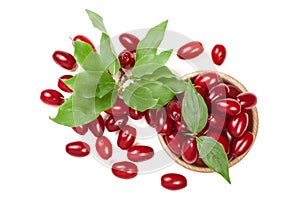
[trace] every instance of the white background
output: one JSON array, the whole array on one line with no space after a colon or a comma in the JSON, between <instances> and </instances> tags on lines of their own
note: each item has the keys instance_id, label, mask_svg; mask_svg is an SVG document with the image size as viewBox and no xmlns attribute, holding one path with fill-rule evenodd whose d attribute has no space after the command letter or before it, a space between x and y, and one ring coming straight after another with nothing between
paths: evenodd
<instances>
[{"instance_id":1,"label":"white background","mask_svg":"<svg viewBox=\"0 0 300 200\"><path fill-rule=\"evenodd\" d=\"M139 199L149 198L181 199L185 198L204 199L255 199L260 198L275 199L299 199L299 147L299 84L298 80L300 35L299 22L300 16L297 1L288 0L284 1L235 1L231 0L189 1L159 1L75 0L71 1L63 0L40 1L34 0L13 0L0 3L0 44L1 68L0 87L1 91L0 168L0 199L102 199L106 198ZM54 50L63 50L72 52L72 46L68 37L83 33L97 44L101 34L93 28L84 10L86 8L93 10L102 15L109 33L115 35L129 30L150 27L169 18L168 28L181 33L195 40L201 41L208 52L216 42L226 45L228 53L226 60L219 70L233 76L239 80L252 92L258 96L258 106L260 121L258 136L254 146L244 160L230 169L232 185L227 184L218 174L202 174L189 171L175 164L168 168L153 174L141 175L131 180L121 180L112 175L110 169L104 167L90 156L82 159L69 156L65 152L65 144L79 138L69 128L58 126L47 119L55 114L55 110L41 103L39 99L40 92L47 88L56 88L56 78L68 72L53 63L51 56ZM169 172L176 172L185 175L188 180L188 187L179 191L168 191L160 186L160 176Z\"/></svg>"}]
</instances>

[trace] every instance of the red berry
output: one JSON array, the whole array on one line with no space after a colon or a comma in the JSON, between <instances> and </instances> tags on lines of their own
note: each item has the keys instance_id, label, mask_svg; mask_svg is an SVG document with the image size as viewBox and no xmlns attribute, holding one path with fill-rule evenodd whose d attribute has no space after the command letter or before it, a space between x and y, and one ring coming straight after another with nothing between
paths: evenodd
<instances>
[{"instance_id":1,"label":"red berry","mask_svg":"<svg viewBox=\"0 0 300 200\"><path fill-rule=\"evenodd\" d=\"M177 132L184 133L190 132L190 131L187 125L184 121L182 117L181 120L175 121L174 124L174 128L175 128Z\"/></svg>"},{"instance_id":2,"label":"red berry","mask_svg":"<svg viewBox=\"0 0 300 200\"><path fill-rule=\"evenodd\" d=\"M89 155L90 150L90 146L87 143L79 141L75 141L77 142L73 142L66 145L66 152L71 155L77 157L84 157L88 155Z\"/></svg>"},{"instance_id":3,"label":"red berry","mask_svg":"<svg viewBox=\"0 0 300 200\"><path fill-rule=\"evenodd\" d=\"M168 147L173 153L177 155L181 155L182 144L185 139L185 137L181 134L174 131L172 132L168 135L165 136L165 140Z\"/></svg>"},{"instance_id":4,"label":"red berry","mask_svg":"<svg viewBox=\"0 0 300 200\"><path fill-rule=\"evenodd\" d=\"M236 99L237 96L241 93L243 92L240 90L240 89L233 85L229 84L227 85L229 88L229 92L228 97L231 98Z\"/></svg>"},{"instance_id":5,"label":"red berry","mask_svg":"<svg viewBox=\"0 0 300 200\"><path fill-rule=\"evenodd\" d=\"M203 158L199 158L201 157L199 156L195 163L201 167L207 167L207 166L202 159Z\"/></svg>"},{"instance_id":6,"label":"red berry","mask_svg":"<svg viewBox=\"0 0 300 200\"><path fill-rule=\"evenodd\" d=\"M125 150L131 147L135 141L136 135L136 130L135 128L128 125L125 126L125 127L120 130L118 135L117 144L121 149Z\"/></svg>"},{"instance_id":7,"label":"red berry","mask_svg":"<svg viewBox=\"0 0 300 200\"><path fill-rule=\"evenodd\" d=\"M87 133L88 129L88 125L81 125L83 126L72 127L73 130L77 133L81 135L85 135Z\"/></svg>"},{"instance_id":8,"label":"red berry","mask_svg":"<svg viewBox=\"0 0 300 200\"><path fill-rule=\"evenodd\" d=\"M68 69L66 70L74 71L76 70L78 66L76 61L74 57L70 54L66 52L62 51L55 51L52 56L52 57L56 64L57 64L63 68Z\"/></svg>"},{"instance_id":9,"label":"red berry","mask_svg":"<svg viewBox=\"0 0 300 200\"><path fill-rule=\"evenodd\" d=\"M247 110L251 109L256 106L257 101L257 97L252 93L248 92L246 92L239 94L237 97L237 99L241 105L243 109Z\"/></svg>"},{"instance_id":10,"label":"red berry","mask_svg":"<svg viewBox=\"0 0 300 200\"><path fill-rule=\"evenodd\" d=\"M170 134L172 129L173 123L173 121L168 117L164 119L163 116L162 118L158 118L156 122L157 123L156 125L156 129L157 133L159 133L161 135L166 135Z\"/></svg>"},{"instance_id":11,"label":"red berry","mask_svg":"<svg viewBox=\"0 0 300 200\"><path fill-rule=\"evenodd\" d=\"M64 102L64 96L59 92L55 90L51 89L47 89L42 91L40 97L41 101L45 103L46 104L54 106L59 106L63 104Z\"/></svg>"},{"instance_id":12,"label":"red berry","mask_svg":"<svg viewBox=\"0 0 300 200\"><path fill-rule=\"evenodd\" d=\"M142 119L145 114L145 112L141 112L132 108L129 108L129 115L132 119L137 120Z\"/></svg>"},{"instance_id":13,"label":"red berry","mask_svg":"<svg viewBox=\"0 0 300 200\"><path fill-rule=\"evenodd\" d=\"M215 86L221 82L221 79L219 75L215 72L206 72L208 73L201 74L196 77L194 81L194 85L196 86L197 85L201 87L206 90L208 90Z\"/></svg>"},{"instance_id":14,"label":"red berry","mask_svg":"<svg viewBox=\"0 0 300 200\"><path fill-rule=\"evenodd\" d=\"M209 94L208 99L212 102L218 99L222 99L226 98L229 93L229 87L224 83L219 83L219 84L210 89L208 93Z\"/></svg>"},{"instance_id":15,"label":"red berry","mask_svg":"<svg viewBox=\"0 0 300 200\"><path fill-rule=\"evenodd\" d=\"M165 188L171 190L177 190L182 189L187 186L187 179L182 175L173 173L169 173L164 175L161 177L161 185Z\"/></svg>"},{"instance_id":16,"label":"red berry","mask_svg":"<svg viewBox=\"0 0 300 200\"><path fill-rule=\"evenodd\" d=\"M82 35L78 35L74 37L73 41L80 41L90 44L93 49L94 53L96 51L95 47L91 41L86 37Z\"/></svg>"},{"instance_id":17,"label":"red berry","mask_svg":"<svg viewBox=\"0 0 300 200\"><path fill-rule=\"evenodd\" d=\"M152 127L156 128L157 126L157 125L161 124L166 121L167 117L166 111L164 107L157 109L150 109L146 111L145 112L145 118L148 124Z\"/></svg>"},{"instance_id":18,"label":"red berry","mask_svg":"<svg viewBox=\"0 0 300 200\"><path fill-rule=\"evenodd\" d=\"M105 111L106 113L114 116L127 115L128 113L129 108L128 107L124 102L123 99L119 98L118 97L114 105L110 109Z\"/></svg>"},{"instance_id":19,"label":"red berry","mask_svg":"<svg viewBox=\"0 0 300 200\"><path fill-rule=\"evenodd\" d=\"M251 132L247 131L246 131L243 136L240 137L233 140L231 150L232 148L232 155L237 157L242 155L247 152L250 148L252 144L254 141L254 136Z\"/></svg>"},{"instance_id":20,"label":"red berry","mask_svg":"<svg viewBox=\"0 0 300 200\"><path fill-rule=\"evenodd\" d=\"M219 44L218 44L214 46L211 53L212 58L213 62L217 65L221 65L224 61L226 57L226 49L223 45Z\"/></svg>"},{"instance_id":21,"label":"red berry","mask_svg":"<svg viewBox=\"0 0 300 200\"><path fill-rule=\"evenodd\" d=\"M181 59L185 60L194 58L200 55L204 50L204 49L201 43L197 41L193 41L186 44L179 48L177 52L177 56Z\"/></svg>"},{"instance_id":22,"label":"red berry","mask_svg":"<svg viewBox=\"0 0 300 200\"><path fill-rule=\"evenodd\" d=\"M129 179L133 178L137 175L138 169L136 165L130 162L126 161L121 161L123 162L117 162L112 165L112 172L116 177L124 179Z\"/></svg>"},{"instance_id":23,"label":"red berry","mask_svg":"<svg viewBox=\"0 0 300 200\"><path fill-rule=\"evenodd\" d=\"M97 119L94 120L88 124L88 127L91 131L95 137L99 137L103 135L105 129L104 122L104 121L101 115L100 114L97 118Z\"/></svg>"},{"instance_id":24,"label":"red berry","mask_svg":"<svg viewBox=\"0 0 300 200\"><path fill-rule=\"evenodd\" d=\"M198 157L198 152L197 145L196 141L194 137L189 137L185 139L182 144L181 154L182 158L186 163L191 164L195 163Z\"/></svg>"},{"instance_id":25,"label":"red berry","mask_svg":"<svg viewBox=\"0 0 300 200\"><path fill-rule=\"evenodd\" d=\"M129 51L134 52L132 51L136 51L137 46L140 40L135 36L131 34L127 33L124 33L119 36L119 40L124 47Z\"/></svg>"},{"instance_id":26,"label":"red berry","mask_svg":"<svg viewBox=\"0 0 300 200\"><path fill-rule=\"evenodd\" d=\"M216 100L214 104L214 108L216 108L219 112L224 113L225 113L230 116L234 116L240 113L241 111L241 106L239 102L235 100L230 98L228 98L224 99Z\"/></svg>"},{"instance_id":27,"label":"red berry","mask_svg":"<svg viewBox=\"0 0 300 200\"><path fill-rule=\"evenodd\" d=\"M181 103L177 100L175 99L173 100L167 104L166 109L166 111L169 117L170 118L174 121L177 121L181 119Z\"/></svg>"},{"instance_id":28,"label":"red berry","mask_svg":"<svg viewBox=\"0 0 300 200\"><path fill-rule=\"evenodd\" d=\"M72 75L63 75L65 76L61 76L58 80L58 84L57 84L60 89L65 92L71 93L74 91L68 87L63 81L69 79L73 77Z\"/></svg>"},{"instance_id":29,"label":"red berry","mask_svg":"<svg viewBox=\"0 0 300 200\"><path fill-rule=\"evenodd\" d=\"M121 67L125 69L131 69L135 64L135 58L133 54L129 51L124 51L119 54L118 58L120 62Z\"/></svg>"},{"instance_id":30,"label":"red berry","mask_svg":"<svg viewBox=\"0 0 300 200\"><path fill-rule=\"evenodd\" d=\"M243 112L242 112L238 114L238 115L230 117L228 120L227 127L230 134L234 137L241 137L247 129L249 122L249 118L247 113Z\"/></svg>"},{"instance_id":31,"label":"red berry","mask_svg":"<svg viewBox=\"0 0 300 200\"><path fill-rule=\"evenodd\" d=\"M213 113L208 116L207 127L208 125L209 130L214 130L216 132L221 133L226 126L226 116L224 113L223 115L220 113Z\"/></svg>"},{"instance_id":32,"label":"red berry","mask_svg":"<svg viewBox=\"0 0 300 200\"><path fill-rule=\"evenodd\" d=\"M110 158L112 155L112 145L110 141L107 137L103 136L101 136L97 138L96 143L95 145L96 149L97 152L100 157L106 160Z\"/></svg>"},{"instance_id":33,"label":"red berry","mask_svg":"<svg viewBox=\"0 0 300 200\"><path fill-rule=\"evenodd\" d=\"M128 121L128 117L127 115L119 116L114 116L110 115L105 121L105 126L108 131L112 132L117 131L124 127L127 123Z\"/></svg>"},{"instance_id":34,"label":"red berry","mask_svg":"<svg viewBox=\"0 0 300 200\"><path fill-rule=\"evenodd\" d=\"M207 94L206 90L205 89L205 88L200 87L202 86L196 85L194 86L197 92L203 97L205 97Z\"/></svg>"},{"instance_id":35,"label":"red berry","mask_svg":"<svg viewBox=\"0 0 300 200\"><path fill-rule=\"evenodd\" d=\"M133 146L128 149L127 154L128 159L134 162L141 162L149 159L153 157L154 153L154 151L151 147L147 146L137 145L138 146Z\"/></svg>"}]
</instances>

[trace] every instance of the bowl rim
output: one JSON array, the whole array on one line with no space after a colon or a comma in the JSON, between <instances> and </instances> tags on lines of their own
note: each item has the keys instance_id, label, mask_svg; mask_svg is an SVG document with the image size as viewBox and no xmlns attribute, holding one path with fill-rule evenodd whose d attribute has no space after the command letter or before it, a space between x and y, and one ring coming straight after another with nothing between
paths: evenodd
<instances>
[{"instance_id":1,"label":"bowl rim","mask_svg":"<svg viewBox=\"0 0 300 200\"><path fill-rule=\"evenodd\" d=\"M158 136L160 143L165 151L175 162L184 167L190 170L198 172L214 172L213 170L207 167L202 167L191 164L189 164L185 162L179 157L172 152L168 147L165 141L164 136L158 134ZM201 74L209 72L213 72L218 73L224 82L227 83L231 84L235 86L243 92L248 92L248 91L245 86L236 79L229 75L222 72L216 71L206 71L202 70L204 71L198 71L186 74L187 75L182 76L183 79L186 79L195 77ZM251 147L242 155L234 158L233 160L229 161L229 167L231 167L235 165L239 162L245 157L252 147L256 139L258 130L259 121L257 108L255 105L255 107L251 109L252 117L252 129L251 131L254 136L254 140Z\"/></svg>"}]
</instances>

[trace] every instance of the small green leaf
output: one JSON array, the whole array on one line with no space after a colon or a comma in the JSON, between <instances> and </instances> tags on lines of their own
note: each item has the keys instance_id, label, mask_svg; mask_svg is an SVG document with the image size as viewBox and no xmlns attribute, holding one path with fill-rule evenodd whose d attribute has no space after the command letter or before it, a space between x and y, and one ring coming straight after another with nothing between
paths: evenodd
<instances>
[{"instance_id":1,"label":"small green leaf","mask_svg":"<svg viewBox=\"0 0 300 200\"><path fill-rule=\"evenodd\" d=\"M123 97L124 101L128 106L132 108L143 112L144 111L157 105L158 101L158 99L155 99L152 95L152 93L150 89L146 87L144 87L137 83L132 83L126 87L123 93Z\"/></svg>"},{"instance_id":2,"label":"small green leaf","mask_svg":"<svg viewBox=\"0 0 300 200\"><path fill-rule=\"evenodd\" d=\"M158 55L147 55L142 58L136 62L134 67L132 71L132 75L136 78L141 78L146 75L150 75L152 74L161 67L164 66L170 57L172 53L172 50L168 50L163 52L162 52Z\"/></svg>"},{"instance_id":3,"label":"small green leaf","mask_svg":"<svg viewBox=\"0 0 300 200\"><path fill-rule=\"evenodd\" d=\"M144 75L142 78L145 80L154 81L158 80L162 78L172 78L177 76L173 74L168 67L164 66L162 66L160 67L155 70L154 70L152 74Z\"/></svg>"},{"instance_id":4,"label":"small green leaf","mask_svg":"<svg viewBox=\"0 0 300 200\"><path fill-rule=\"evenodd\" d=\"M136 59L137 61L141 59L142 57L150 55L156 55L157 51L157 49L162 41L164 36L168 21L166 20L160 24L150 29L147 33L146 37L142 40L139 43L136 50Z\"/></svg>"},{"instance_id":5,"label":"small green leaf","mask_svg":"<svg viewBox=\"0 0 300 200\"><path fill-rule=\"evenodd\" d=\"M93 72L104 71L106 68L106 66L101 65L100 56L98 53L94 52L90 52L85 58L85 59L82 64L82 68L87 71Z\"/></svg>"},{"instance_id":6,"label":"small green leaf","mask_svg":"<svg viewBox=\"0 0 300 200\"><path fill-rule=\"evenodd\" d=\"M72 127L83 125L88 123L92 121L98 117L100 113L112 107L117 99L117 93L115 89L101 98L84 98L80 96L75 93L69 98L60 106L56 117L52 118L50 117L51 120L57 123L65 126Z\"/></svg>"},{"instance_id":7,"label":"small green leaf","mask_svg":"<svg viewBox=\"0 0 300 200\"><path fill-rule=\"evenodd\" d=\"M89 54L89 53L93 51L93 48L87 43L80 41L74 41L74 56L79 64L82 65L86 58Z\"/></svg>"},{"instance_id":8,"label":"small green leaf","mask_svg":"<svg viewBox=\"0 0 300 200\"><path fill-rule=\"evenodd\" d=\"M76 82L76 76L73 76L72 78L64 80L63 81L70 89L74 90L75 80Z\"/></svg>"},{"instance_id":9,"label":"small green leaf","mask_svg":"<svg viewBox=\"0 0 300 200\"><path fill-rule=\"evenodd\" d=\"M152 82L146 81L140 81L136 83L140 84L139 85L149 89L151 92L154 99L158 99L157 106L156 104L155 108L161 107L165 105L173 99L174 95L174 93L166 86L162 83L157 81L150 81Z\"/></svg>"},{"instance_id":10,"label":"small green leaf","mask_svg":"<svg viewBox=\"0 0 300 200\"><path fill-rule=\"evenodd\" d=\"M102 98L104 96L110 92L115 89L115 82L111 75L106 71L100 73L100 78L97 86L96 97Z\"/></svg>"},{"instance_id":11,"label":"small green leaf","mask_svg":"<svg viewBox=\"0 0 300 200\"><path fill-rule=\"evenodd\" d=\"M111 45L109 36L105 33L102 33L100 48L100 58L101 66L105 66L110 72L113 76L118 72L120 68L120 64L118 58L117 58Z\"/></svg>"},{"instance_id":12,"label":"small green leaf","mask_svg":"<svg viewBox=\"0 0 300 200\"><path fill-rule=\"evenodd\" d=\"M181 79L177 77L167 78L163 77L163 78L158 79L158 81L164 84L165 84L165 86L169 87L169 88L174 94L178 94L183 93L186 89L187 85L186 82Z\"/></svg>"},{"instance_id":13,"label":"small green leaf","mask_svg":"<svg viewBox=\"0 0 300 200\"><path fill-rule=\"evenodd\" d=\"M190 80L189 80L186 88L182 104L182 112L183 118L190 130L195 134L201 131L205 126L207 122L208 114L208 110L205 102L203 99L195 89L193 85Z\"/></svg>"},{"instance_id":14,"label":"small green leaf","mask_svg":"<svg viewBox=\"0 0 300 200\"><path fill-rule=\"evenodd\" d=\"M196 138L198 151L200 156L205 164L211 169L218 173L224 177L228 183L231 183L229 175L229 171L228 160L227 156L221 144L214 139L210 137L205 136L201 136Z\"/></svg>"},{"instance_id":15,"label":"small green leaf","mask_svg":"<svg viewBox=\"0 0 300 200\"><path fill-rule=\"evenodd\" d=\"M94 12L90 10L86 9L86 11L89 17L92 22L93 26L98 29L104 33L107 33L106 29L103 22L103 18L101 16Z\"/></svg>"}]
</instances>

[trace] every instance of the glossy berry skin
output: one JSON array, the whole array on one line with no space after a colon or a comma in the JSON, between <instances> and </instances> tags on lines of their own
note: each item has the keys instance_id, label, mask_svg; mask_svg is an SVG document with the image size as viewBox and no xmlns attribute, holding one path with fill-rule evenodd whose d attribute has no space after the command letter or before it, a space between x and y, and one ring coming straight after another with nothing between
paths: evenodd
<instances>
[{"instance_id":1,"label":"glossy berry skin","mask_svg":"<svg viewBox=\"0 0 300 200\"><path fill-rule=\"evenodd\" d=\"M58 79L58 83L57 84L60 89L65 92L71 93L74 91L68 87L63 81L74 77L71 75L64 75L62 76Z\"/></svg>"},{"instance_id":2,"label":"glossy berry skin","mask_svg":"<svg viewBox=\"0 0 300 200\"><path fill-rule=\"evenodd\" d=\"M128 117L127 115L119 116L114 116L110 115L105 121L105 126L108 131L111 132L117 131L124 127L126 125L128 121Z\"/></svg>"},{"instance_id":3,"label":"glossy berry skin","mask_svg":"<svg viewBox=\"0 0 300 200\"><path fill-rule=\"evenodd\" d=\"M202 86L196 85L194 85L194 86L196 90L203 98L206 97L207 93L206 89L201 87Z\"/></svg>"},{"instance_id":4,"label":"glossy berry skin","mask_svg":"<svg viewBox=\"0 0 300 200\"><path fill-rule=\"evenodd\" d=\"M181 103L177 100L175 99L173 100L167 104L166 109L167 114L169 118L170 118L174 121L177 121L181 119Z\"/></svg>"},{"instance_id":5,"label":"glossy berry skin","mask_svg":"<svg viewBox=\"0 0 300 200\"><path fill-rule=\"evenodd\" d=\"M134 143L136 138L136 130L135 128L128 125L127 125L119 131L118 135L117 144L122 150L126 150L131 147Z\"/></svg>"},{"instance_id":6,"label":"glossy berry skin","mask_svg":"<svg viewBox=\"0 0 300 200\"><path fill-rule=\"evenodd\" d=\"M161 124L166 121L167 117L167 114L165 108L160 108L158 109L150 109L146 111L145 112L145 118L149 126L156 128L158 124Z\"/></svg>"},{"instance_id":7,"label":"glossy berry skin","mask_svg":"<svg viewBox=\"0 0 300 200\"><path fill-rule=\"evenodd\" d=\"M175 131L171 132L170 134L165 136L165 140L168 147L173 153L179 156L180 155L181 155L182 144L185 139L185 138L182 134L178 133Z\"/></svg>"},{"instance_id":8,"label":"glossy berry skin","mask_svg":"<svg viewBox=\"0 0 300 200\"><path fill-rule=\"evenodd\" d=\"M238 114L238 115L230 117L228 120L227 124L227 128L230 134L234 137L241 137L247 129L248 128L249 120L248 114L244 112L242 112Z\"/></svg>"},{"instance_id":9,"label":"glossy berry skin","mask_svg":"<svg viewBox=\"0 0 300 200\"><path fill-rule=\"evenodd\" d=\"M119 40L121 43L128 51L135 52L138 44L140 41L137 37L131 34L127 33L124 33L119 36Z\"/></svg>"},{"instance_id":10,"label":"glossy berry skin","mask_svg":"<svg viewBox=\"0 0 300 200\"><path fill-rule=\"evenodd\" d=\"M230 116L234 116L240 113L241 111L241 107L240 103L236 100L230 98L226 98L224 99L216 100L214 104L214 108L216 108L216 110L222 113L225 113Z\"/></svg>"},{"instance_id":11,"label":"glossy berry skin","mask_svg":"<svg viewBox=\"0 0 300 200\"><path fill-rule=\"evenodd\" d=\"M194 81L194 82L195 87L197 85L201 87L207 91L221 82L221 78L220 77L216 72L206 72L208 73L201 74L196 77Z\"/></svg>"},{"instance_id":12,"label":"glossy berry skin","mask_svg":"<svg viewBox=\"0 0 300 200\"><path fill-rule=\"evenodd\" d=\"M240 90L240 89L233 85L229 84L227 85L229 88L228 98L231 98L236 99L239 94L243 92Z\"/></svg>"},{"instance_id":13,"label":"glossy berry skin","mask_svg":"<svg viewBox=\"0 0 300 200\"><path fill-rule=\"evenodd\" d=\"M208 99L209 99L211 103L212 102L219 99L223 99L227 97L229 93L229 87L224 83L219 83L219 84L210 89L208 93L209 94Z\"/></svg>"},{"instance_id":14,"label":"glossy berry skin","mask_svg":"<svg viewBox=\"0 0 300 200\"><path fill-rule=\"evenodd\" d=\"M257 98L253 93L247 92L243 92L245 93L242 93L238 95L237 94L237 99L240 104L241 104L242 108L242 109L247 110L249 110L255 107L257 102Z\"/></svg>"},{"instance_id":15,"label":"glossy berry skin","mask_svg":"<svg viewBox=\"0 0 300 200\"><path fill-rule=\"evenodd\" d=\"M51 89L45 89L47 90L43 90L40 95L40 99L43 103L54 106L59 106L63 104L64 102L64 96L59 92L55 90Z\"/></svg>"},{"instance_id":16,"label":"glossy berry skin","mask_svg":"<svg viewBox=\"0 0 300 200\"><path fill-rule=\"evenodd\" d=\"M218 113L212 113L208 116L207 125L209 129L209 130L213 130L217 132L221 133L224 128L226 127L227 123L226 119L226 115L224 113L223 115Z\"/></svg>"},{"instance_id":17,"label":"glossy berry skin","mask_svg":"<svg viewBox=\"0 0 300 200\"><path fill-rule=\"evenodd\" d=\"M118 97L114 105L110 109L105 111L106 113L114 116L127 115L129 110L128 106L124 103L123 99L122 99Z\"/></svg>"},{"instance_id":18,"label":"glossy berry skin","mask_svg":"<svg viewBox=\"0 0 300 200\"><path fill-rule=\"evenodd\" d=\"M174 126L177 132L179 133L183 133L190 132L190 131L187 125L184 121L182 117L181 120L176 121L174 122Z\"/></svg>"},{"instance_id":19,"label":"glossy berry skin","mask_svg":"<svg viewBox=\"0 0 300 200\"><path fill-rule=\"evenodd\" d=\"M129 115L132 119L137 120L142 119L144 117L145 113L146 112L141 112L132 108L129 108Z\"/></svg>"},{"instance_id":20,"label":"glossy berry skin","mask_svg":"<svg viewBox=\"0 0 300 200\"><path fill-rule=\"evenodd\" d=\"M227 155L229 155L230 151L230 147L228 139L224 136L217 132L211 131L208 134L207 132L207 136L213 138L219 142L223 147L224 150Z\"/></svg>"},{"instance_id":21,"label":"glossy berry skin","mask_svg":"<svg viewBox=\"0 0 300 200\"><path fill-rule=\"evenodd\" d=\"M156 122L157 123L156 126L156 132L160 134L161 135L166 135L170 134L172 129L173 123L173 122L168 116L167 118L163 119L165 118L158 118Z\"/></svg>"},{"instance_id":22,"label":"glossy berry skin","mask_svg":"<svg viewBox=\"0 0 300 200\"><path fill-rule=\"evenodd\" d=\"M254 136L251 132L247 131L246 131L243 136L240 137L233 140L231 147L232 153L232 155L237 157L242 155L248 151L252 145L254 141Z\"/></svg>"},{"instance_id":23,"label":"glossy berry skin","mask_svg":"<svg viewBox=\"0 0 300 200\"><path fill-rule=\"evenodd\" d=\"M81 35L78 35L74 37L73 41L80 41L90 44L93 49L94 53L96 51L95 47L91 41L85 36Z\"/></svg>"},{"instance_id":24,"label":"glossy berry skin","mask_svg":"<svg viewBox=\"0 0 300 200\"><path fill-rule=\"evenodd\" d=\"M161 185L165 188L171 190L177 190L185 188L187 185L187 179L182 175L174 173L170 173L163 175L161 178Z\"/></svg>"},{"instance_id":25,"label":"glossy berry skin","mask_svg":"<svg viewBox=\"0 0 300 200\"><path fill-rule=\"evenodd\" d=\"M90 146L87 143L79 141L75 141L77 142L73 142L66 145L66 152L70 155L71 155L75 157L84 157L88 155L89 155L90 150Z\"/></svg>"},{"instance_id":26,"label":"glossy berry skin","mask_svg":"<svg viewBox=\"0 0 300 200\"><path fill-rule=\"evenodd\" d=\"M99 137L103 135L105 129L104 122L104 121L101 115L100 115L96 118L98 119L93 120L92 122L88 123L88 127L95 137Z\"/></svg>"},{"instance_id":27,"label":"glossy berry skin","mask_svg":"<svg viewBox=\"0 0 300 200\"><path fill-rule=\"evenodd\" d=\"M133 163L128 161L120 161L122 162L117 162L112 165L112 172L116 177L124 179L129 179L133 178L137 175L138 171L138 170L137 166Z\"/></svg>"},{"instance_id":28,"label":"glossy berry skin","mask_svg":"<svg viewBox=\"0 0 300 200\"><path fill-rule=\"evenodd\" d=\"M97 138L95 146L96 148L96 150L98 154L101 158L106 160L110 158L112 155L112 144L108 138L104 136L101 136Z\"/></svg>"},{"instance_id":29,"label":"glossy berry skin","mask_svg":"<svg viewBox=\"0 0 300 200\"><path fill-rule=\"evenodd\" d=\"M85 135L87 133L88 129L88 125L80 125L82 126L72 127L72 128L74 131L80 135Z\"/></svg>"},{"instance_id":30,"label":"glossy berry skin","mask_svg":"<svg viewBox=\"0 0 300 200\"><path fill-rule=\"evenodd\" d=\"M203 158L198 157L198 158L195 163L199 166L201 167L205 167L206 169L207 166L202 159Z\"/></svg>"},{"instance_id":31,"label":"glossy berry skin","mask_svg":"<svg viewBox=\"0 0 300 200\"><path fill-rule=\"evenodd\" d=\"M56 64L57 64L63 68L71 71L75 71L76 70L78 66L76 61L74 57L70 54L66 52L62 51L55 51L52 56L52 57Z\"/></svg>"},{"instance_id":32,"label":"glossy berry skin","mask_svg":"<svg viewBox=\"0 0 300 200\"><path fill-rule=\"evenodd\" d=\"M124 69L131 69L135 64L135 59L134 54L129 51L126 50L126 51L121 52L118 57L118 58L120 62L121 67Z\"/></svg>"},{"instance_id":33,"label":"glossy berry skin","mask_svg":"<svg viewBox=\"0 0 300 200\"><path fill-rule=\"evenodd\" d=\"M196 139L192 137L189 137L185 139L182 144L181 154L182 158L186 163L191 164L195 163L198 157L198 151L197 146Z\"/></svg>"},{"instance_id":34,"label":"glossy berry skin","mask_svg":"<svg viewBox=\"0 0 300 200\"><path fill-rule=\"evenodd\" d=\"M137 145L129 148L127 152L127 157L130 161L137 162L141 162L147 160L148 160L153 157L154 153L154 149L148 146Z\"/></svg>"},{"instance_id":35,"label":"glossy berry skin","mask_svg":"<svg viewBox=\"0 0 300 200\"><path fill-rule=\"evenodd\" d=\"M193 41L186 44L179 48L177 52L177 56L181 59L185 60L194 58L200 55L204 50L204 49L201 43L197 41Z\"/></svg>"},{"instance_id":36,"label":"glossy berry skin","mask_svg":"<svg viewBox=\"0 0 300 200\"><path fill-rule=\"evenodd\" d=\"M215 64L221 66L224 61L226 57L226 49L223 45L219 44L218 44L214 46L211 52L211 55L212 59Z\"/></svg>"}]
</instances>

